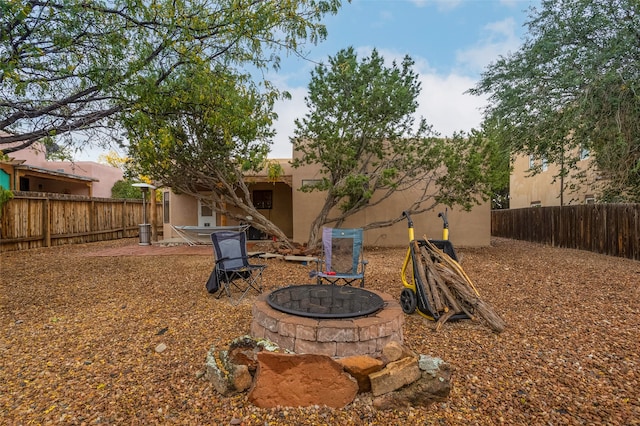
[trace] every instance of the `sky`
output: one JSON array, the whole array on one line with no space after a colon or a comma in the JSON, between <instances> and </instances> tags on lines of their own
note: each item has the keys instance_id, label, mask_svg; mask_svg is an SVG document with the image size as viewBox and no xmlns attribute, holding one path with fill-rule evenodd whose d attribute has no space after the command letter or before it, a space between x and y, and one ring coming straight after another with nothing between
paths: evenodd
<instances>
[{"instance_id":1,"label":"sky","mask_svg":"<svg viewBox=\"0 0 640 426\"><path fill-rule=\"evenodd\" d=\"M367 57L374 47L390 65L393 60L400 62L406 54L415 61L414 70L419 76L422 90L418 100L419 107L416 115L424 117L441 136L450 136L456 131L467 131L480 126L486 99L464 93L478 83L483 70L502 55L517 51L523 42L530 7L539 5L539 0L353 0L349 3L345 0L337 15L327 16L323 21L328 31L327 39L315 45L307 45L303 47L306 58L281 54L282 64L277 73L268 73L266 78L291 94L293 99L277 102L275 110L279 117L274 126L276 133L271 150L270 158L291 158L292 152L289 138L293 136L294 120L303 117L306 111L304 100L312 71L317 63L325 62L343 48L353 47L361 58ZM82 152L75 160L96 160L101 151L96 149Z\"/></svg>"}]
</instances>

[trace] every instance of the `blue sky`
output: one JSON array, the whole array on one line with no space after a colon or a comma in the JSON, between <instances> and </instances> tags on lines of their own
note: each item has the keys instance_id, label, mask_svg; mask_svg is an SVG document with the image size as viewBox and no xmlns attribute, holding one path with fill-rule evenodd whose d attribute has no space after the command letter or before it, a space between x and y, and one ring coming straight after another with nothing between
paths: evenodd
<instances>
[{"instance_id":1,"label":"blue sky","mask_svg":"<svg viewBox=\"0 0 640 426\"><path fill-rule=\"evenodd\" d=\"M290 92L293 98L275 105L279 118L275 125L277 133L272 148L271 158L290 158L292 154L289 139L293 134L294 120L305 113L304 97L315 62L324 62L341 49L353 46L361 58L368 55L374 47L389 63L394 59L399 61L407 54L416 62L414 69L420 76L422 87L417 115L422 116L443 136L450 136L454 131L478 128L481 122L481 109L486 100L463 93L475 85L485 67L500 56L517 50L522 43L526 29L523 24L528 20L528 9L539 4L540 0L352 0L351 4L345 0L339 14L325 18L328 34L327 39L317 45L308 45L303 48L309 60L291 56L282 56L282 68L275 74L268 74L267 78L280 88ZM78 160L96 160L100 151L92 150L79 155Z\"/></svg>"},{"instance_id":2,"label":"blue sky","mask_svg":"<svg viewBox=\"0 0 640 426\"><path fill-rule=\"evenodd\" d=\"M422 91L419 101L420 107L417 115L422 116L443 136L450 136L454 131L478 128L481 122L481 109L486 100L463 93L475 85L486 66L500 56L517 50L522 44L529 7L539 5L539 1L531 0L354 0L350 3L345 2L337 15L328 17L325 21L329 33L327 39L316 46L306 46L311 61L324 62L343 48L353 46L361 57L367 56L374 47L390 62L395 59L399 61L407 54L416 62L414 69L420 76ZM277 135L271 153L272 158L287 158L291 156L289 137L293 135L294 119L303 116L305 111L304 98L314 63L298 58L283 58L282 69L270 78L292 94L293 100L279 103L275 108L280 118L276 124Z\"/></svg>"}]
</instances>

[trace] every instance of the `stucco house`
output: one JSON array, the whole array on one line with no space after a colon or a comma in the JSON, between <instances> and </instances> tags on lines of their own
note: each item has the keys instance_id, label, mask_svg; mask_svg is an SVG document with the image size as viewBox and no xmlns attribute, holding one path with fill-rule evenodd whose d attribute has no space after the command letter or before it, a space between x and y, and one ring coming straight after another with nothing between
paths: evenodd
<instances>
[{"instance_id":1,"label":"stucco house","mask_svg":"<svg viewBox=\"0 0 640 426\"><path fill-rule=\"evenodd\" d=\"M562 179L558 177L560 166L552 163L547 164L544 160L536 160L532 155L519 155L515 159L510 177L510 198L509 205L511 209L534 207L586 204L595 202L600 180L598 174L589 167L591 161L588 151L584 150L580 153L580 160L576 165L578 169ZM581 182L575 177L576 173L584 173L584 178ZM539 166L539 173L533 175L531 170Z\"/></svg>"},{"instance_id":2,"label":"stucco house","mask_svg":"<svg viewBox=\"0 0 640 426\"><path fill-rule=\"evenodd\" d=\"M290 166L290 159L278 159L284 172L276 182L269 181L266 174L247 177L254 205L293 241L299 243L307 242L311 223L320 209L324 200L324 193L316 192L306 193L299 191L304 182L320 178L319 168L307 166L295 169ZM185 226L212 227L238 224L214 212L190 196L176 194L166 187L162 192L163 218L163 234L165 239L181 237L175 228ZM490 203L484 203L467 212L455 209L449 212L450 239L455 246L486 246L490 244ZM376 207L368 209L348 219L342 227L361 227L365 224L400 215L410 199L420 193L420 187L412 191L399 192ZM365 232L365 245L387 247L407 246L407 221L401 221L390 227L369 230ZM445 210L444 206L433 211L412 217L414 221L416 237L441 238L442 232L442 222L438 217L438 212ZM270 237L249 230L249 239Z\"/></svg>"},{"instance_id":3,"label":"stucco house","mask_svg":"<svg viewBox=\"0 0 640 426\"><path fill-rule=\"evenodd\" d=\"M0 187L14 191L23 191L60 193L93 197L110 198L113 185L119 180L123 179L123 173L121 169L89 161L80 161L76 162L64 161L47 161L44 145L36 143L30 147L10 153L9 160L0 160Z\"/></svg>"}]
</instances>

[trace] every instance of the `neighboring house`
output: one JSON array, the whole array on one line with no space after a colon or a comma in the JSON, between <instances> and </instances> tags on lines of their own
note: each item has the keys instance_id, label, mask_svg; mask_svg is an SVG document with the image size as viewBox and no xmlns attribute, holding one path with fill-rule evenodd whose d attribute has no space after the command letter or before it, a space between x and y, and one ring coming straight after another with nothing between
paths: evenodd
<instances>
[{"instance_id":1,"label":"neighboring house","mask_svg":"<svg viewBox=\"0 0 640 426\"><path fill-rule=\"evenodd\" d=\"M60 193L93 197L110 198L113 185L119 180L123 180L123 171L117 168L89 161L70 162L66 161L50 161L46 159L44 146L37 143L30 147L8 154L9 160L5 161L0 160L0 184L3 188L18 191L45 192Z\"/></svg>"},{"instance_id":2,"label":"neighboring house","mask_svg":"<svg viewBox=\"0 0 640 426\"><path fill-rule=\"evenodd\" d=\"M247 177L254 205L293 241L299 243L307 242L311 223L322 206L325 194L321 192L304 193L298 190L306 180L320 179L319 168L310 166L294 169L289 165L290 159L277 160L285 172L276 182L270 182L266 174ZM171 226L186 226L211 227L238 224L212 211L190 196L174 194L170 189L163 189L163 234L167 239L180 237ZM484 203L468 212L457 210L449 211L450 238L454 246L486 246L490 244L490 203ZM398 193L374 208L370 208L350 218L342 227L361 227L367 223L384 220L400 215L404 206L408 205L411 198L419 193L419 189ZM408 245L407 221L402 221L390 227L369 230L365 232L365 244L371 246L397 247ZM422 238L425 234L428 238L439 239L442 234L442 222L437 214L446 208L442 207L413 217L416 238ZM249 239L270 237L249 230Z\"/></svg>"},{"instance_id":3,"label":"neighboring house","mask_svg":"<svg viewBox=\"0 0 640 426\"><path fill-rule=\"evenodd\" d=\"M569 176L562 179L558 176L561 167L556 164L535 160L532 156L520 155L516 157L510 177L510 196L509 205L511 209L524 208L529 207L571 205L591 203L595 202L595 195L598 191L598 174L589 168L590 162L589 154L586 150L581 152L580 161L576 164L577 170L570 171ZM582 173L586 176L581 180L575 177L576 173ZM541 170L536 174L532 174L532 169L539 166Z\"/></svg>"}]
</instances>

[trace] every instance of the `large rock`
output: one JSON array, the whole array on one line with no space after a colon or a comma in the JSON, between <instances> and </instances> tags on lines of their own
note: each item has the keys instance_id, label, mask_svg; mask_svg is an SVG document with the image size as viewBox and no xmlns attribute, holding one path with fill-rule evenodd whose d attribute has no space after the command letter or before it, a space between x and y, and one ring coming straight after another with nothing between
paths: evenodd
<instances>
[{"instance_id":1,"label":"large rock","mask_svg":"<svg viewBox=\"0 0 640 426\"><path fill-rule=\"evenodd\" d=\"M264 339L254 339L249 336L242 336L232 341L227 349L219 350L214 346L211 347L207 355L204 368L205 372L204 377L210 381L218 393L224 396L227 396L243 392L250 388L253 382L253 378L257 365L257 353L263 350L274 351L279 349L274 343Z\"/></svg>"},{"instance_id":2,"label":"large rock","mask_svg":"<svg viewBox=\"0 0 640 426\"><path fill-rule=\"evenodd\" d=\"M446 400L450 393L452 387L451 382L451 370L449 365L438 358L421 355L418 364L421 371L421 377L416 381L394 392L390 392L373 399L373 406L380 410L401 409L405 409L411 407L425 407L431 405L432 403Z\"/></svg>"},{"instance_id":3,"label":"large rock","mask_svg":"<svg viewBox=\"0 0 640 426\"><path fill-rule=\"evenodd\" d=\"M240 374L248 373L248 369L239 369L233 364L229 362L227 350L219 350L213 345L207 354L205 365L205 378L210 381L218 393L224 396L228 396L246 390L236 388L236 383L243 383L247 380L236 380L236 371Z\"/></svg>"},{"instance_id":4,"label":"large rock","mask_svg":"<svg viewBox=\"0 0 640 426\"><path fill-rule=\"evenodd\" d=\"M341 364L347 373L354 377L358 383L360 393L369 392L371 389L371 382L369 378L369 375L382 369L384 365L382 361L366 355L357 355L338 359L337 362Z\"/></svg>"},{"instance_id":5,"label":"large rock","mask_svg":"<svg viewBox=\"0 0 640 426\"><path fill-rule=\"evenodd\" d=\"M261 352L257 354L258 366L253 385L248 396L250 402L261 408L273 408L278 406L289 407L300 407L318 405L324 405L334 408L341 408L352 402L358 391L358 385L355 379L343 371L343 367L327 355L305 354L299 355Z\"/></svg>"},{"instance_id":6,"label":"large rock","mask_svg":"<svg viewBox=\"0 0 640 426\"><path fill-rule=\"evenodd\" d=\"M391 363L387 364L383 370L370 374L371 388L373 396L377 396L394 391L417 380L421 377L421 371L418 364L418 359L411 357L407 357Z\"/></svg>"}]
</instances>

